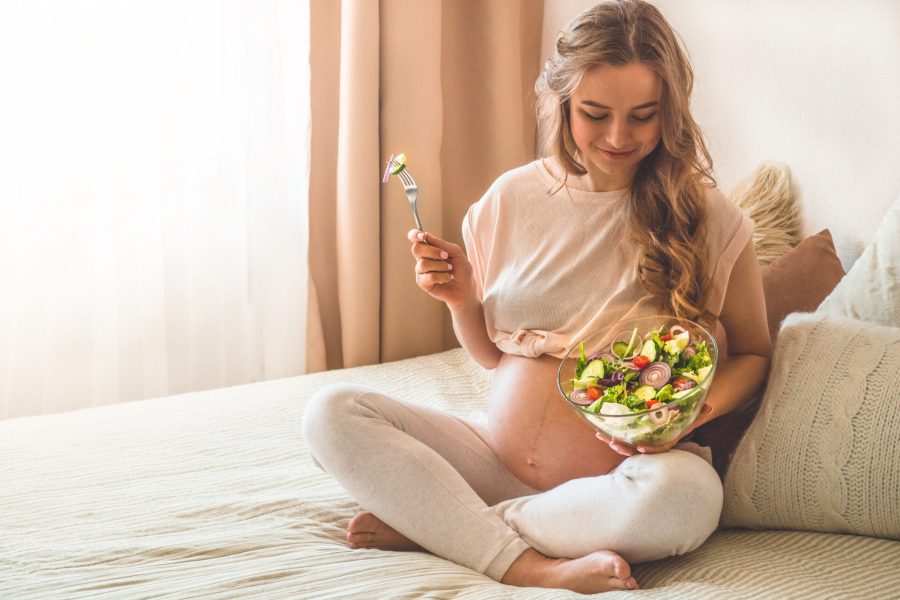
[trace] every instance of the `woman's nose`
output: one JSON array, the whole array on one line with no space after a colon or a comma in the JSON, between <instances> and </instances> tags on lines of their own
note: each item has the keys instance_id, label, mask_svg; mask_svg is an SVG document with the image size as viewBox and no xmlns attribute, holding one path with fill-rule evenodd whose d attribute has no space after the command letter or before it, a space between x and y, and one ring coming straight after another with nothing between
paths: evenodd
<instances>
[{"instance_id":1,"label":"woman's nose","mask_svg":"<svg viewBox=\"0 0 900 600\"><path fill-rule=\"evenodd\" d=\"M610 127L607 133L607 142L613 147L609 149L615 150L626 147L628 141L629 133L627 123L620 120L614 120L610 125Z\"/></svg>"}]
</instances>

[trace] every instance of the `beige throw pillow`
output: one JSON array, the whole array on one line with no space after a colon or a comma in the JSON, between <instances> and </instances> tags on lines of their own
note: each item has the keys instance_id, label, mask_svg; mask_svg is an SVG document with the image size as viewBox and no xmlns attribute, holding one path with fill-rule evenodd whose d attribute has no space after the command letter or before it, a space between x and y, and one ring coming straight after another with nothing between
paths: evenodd
<instances>
[{"instance_id":1,"label":"beige throw pillow","mask_svg":"<svg viewBox=\"0 0 900 600\"><path fill-rule=\"evenodd\" d=\"M900 328L900 198L897 199L882 221L873 240L866 248L842 280L824 300L816 311L849 317Z\"/></svg>"},{"instance_id":2,"label":"beige throw pillow","mask_svg":"<svg viewBox=\"0 0 900 600\"><path fill-rule=\"evenodd\" d=\"M802 237L799 209L792 194L790 171L786 164L768 162L760 165L752 175L737 185L730 195L730 199L742 209L744 213L754 221L753 240L760 265L769 265L799 243Z\"/></svg>"},{"instance_id":3,"label":"beige throw pillow","mask_svg":"<svg viewBox=\"0 0 900 600\"><path fill-rule=\"evenodd\" d=\"M830 231L826 229L816 234L808 237L775 261L762 269L762 275L770 337L774 343L782 321L791 312L813 312L839 283L845 274L834 247Z\"/></svg>"},{"instance_id":4,"label":"beige throw pillow","mask_svg":"<svg viewBox=\"0 0 900 600\"><path fill-rule=\"evenodd\" d=\"M769 381L757 416L739 445L726 475L722 526L761 529L791 529L854 534L900 539L900 373L900 329L822 314L794 313L785 319L777 341Z\"/></svg>"}]
</instances>

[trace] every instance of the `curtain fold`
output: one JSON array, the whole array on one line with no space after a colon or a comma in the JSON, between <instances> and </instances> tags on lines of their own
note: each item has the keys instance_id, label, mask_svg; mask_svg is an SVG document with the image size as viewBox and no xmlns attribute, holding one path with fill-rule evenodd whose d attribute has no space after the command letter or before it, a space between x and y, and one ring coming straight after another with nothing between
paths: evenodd
<instances>
[{"instance_id":1,"label":"curtain fold","mask_svg":"<svg viewBox=\"0 0 900 600\"><path fill-rule=\"evenodd\" d=\"M378 3L370 0L347 0L342 3L341 40L353 40L340 46L339 111L336 198L336 225L335 238L337 264L350 266L338 269L338 287L350 293L341 293L338 298L342 324L342 345L344 360L350 365L378 363L378 349L370 340L376 340L380 334L378 313L379 297L379 207L377 202L366 202L365 198L378 198L380 179L368 175L379 161L378 85L379 59Z\"/></svg>"},{"instance_id":2,"label":"curtain fold","mask_svg":"<svg viewBox=\"0 0 900 600\"><path fill-rule=\"evenodd\" d=\"M477 200L499 173L533 159L535 126L531 90L539 69L543 2L511 0L383 0L379 3L362 0L312 0L311 14L314 25L311 44L312 114L309 273L316 298L309 303L308 371L332 369L393 360L445 350L458 345L445 307L416 287L406 232L415 226L401 185L395 178L380 186L380 170L390 153L405 152L420 190L420 215L425 229L461 245L460 223L469 205Z\"/></svg>"}]
</instances>

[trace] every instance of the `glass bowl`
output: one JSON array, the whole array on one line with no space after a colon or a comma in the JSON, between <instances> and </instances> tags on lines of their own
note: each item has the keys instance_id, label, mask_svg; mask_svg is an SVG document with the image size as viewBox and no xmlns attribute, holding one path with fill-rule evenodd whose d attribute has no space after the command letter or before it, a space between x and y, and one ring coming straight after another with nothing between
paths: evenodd
<instances>
[{"instance_id":1,"label":"glass bowl","mask_svg":"<svg viewBox=\"0 0 900 600\"><path fill-rule=\"evenodd\" d=\"M715 339L706 328L690 320L664 315L657 315L622 320L570 350L560 364L557 380L558 388L567 404L595 428L611 439L630 445L658 446L678 438L700 414L715 373L718 351ZM576 377L581 359L581 377ZM602 362L602 368L597 366L596 361Z\"/></svg>"}]
</instances>

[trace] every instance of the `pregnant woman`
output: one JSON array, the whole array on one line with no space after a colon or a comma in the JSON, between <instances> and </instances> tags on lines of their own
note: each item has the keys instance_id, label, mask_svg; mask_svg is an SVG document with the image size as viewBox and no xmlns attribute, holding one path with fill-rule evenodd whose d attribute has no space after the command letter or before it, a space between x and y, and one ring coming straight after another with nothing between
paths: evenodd
<instances>
[{"instance_id":1,"label":"pregnant woman","mask_svg":"<svg viewBox=\"0 0 900 600\"><path fill-rule=\"evenodd\" d=\"M466 250L425 231L409 232L417 285L449 308L458 340L475 361L494 371L486 425L355 385L331 385L315 394L304 417L303 434L317 463L335 477L364 510L349 523L350 547L428 551L510 585L564 588L584 593L637 588L629 564L686 553L700 546L717 526L722 500L722 486L705 450L682 438L661 447L630 447L598 439L593 429L567 406L556 389L556 369L568 350L623 318L663 313L704 322L715 332L721 350L716 378L696 427L743 405L765 380L770 350L760 272L751 239L752 223L714 187L708 152L689 108L693 74L673 31L655 7L639 0L604 2L578 16L564 31L537 82L538 116L549 135L543 158L503 174L469 210L461 227Z\"/></svg>"}]
</instances>

